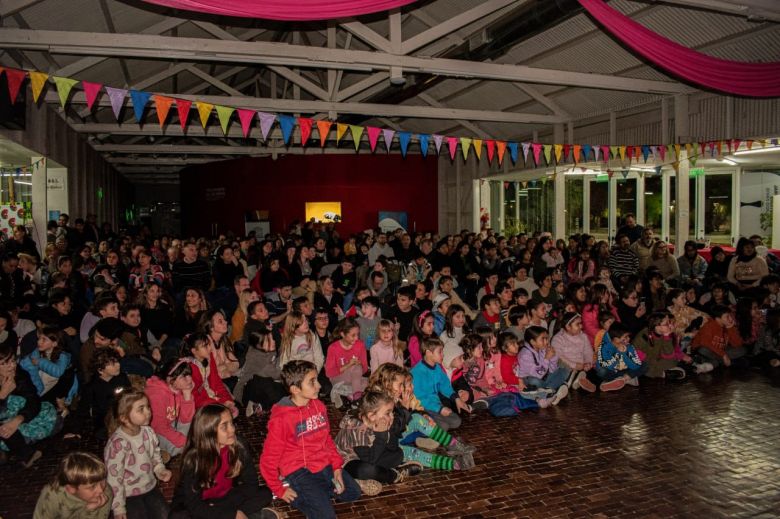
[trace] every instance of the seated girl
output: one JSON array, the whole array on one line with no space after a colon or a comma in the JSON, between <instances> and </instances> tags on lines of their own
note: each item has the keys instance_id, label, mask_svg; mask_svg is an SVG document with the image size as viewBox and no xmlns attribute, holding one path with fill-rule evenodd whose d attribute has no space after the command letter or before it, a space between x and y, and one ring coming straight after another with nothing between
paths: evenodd
<instances>
[{"instance_id":1,"label":"seated girl","mask_svg":"<svg viewBox=\"0 0 780 519\"><path fill-rule=\"evenodd\" d=\"M55 327L45 327L38 336L38 349L20 360L19 366L28 372L41 400L55 404L59 413L63 416L68 414L67 408L78 390L75 370L71 364L71 355L65 351L67 347L65 334Z\"/></svg>"},{"instance_id":2,"label":"seated girl","mask_svg":"<svg viewBox=\"0 0 780 519\"><path fill-rule=\"evenodd\" d=\"M216 403L224 405L230 409L234 416L237 416L238 410L232 397L219 375L213 353L209 352L209 339L205 334L196 333L186 337L183 354L189 353L192 357L186 359L192 368L192 375L193 387L192 391L196 410L209 404Z\"/></svg>"},{"instance_id":3,"label":"seated girl","mask_svg":"<svg viewBox=\"0 0 780 519\"><path fill-rule=\"evenodd\" d=\"M389 362L399 366L403 366L404 359L405 345L402 341L399 341L393 324L390 320L382 319L377 327L378 341L372 346L370 364L372 374L383 364Z\"/></svg>"},{"instance_id":4,"label":"seated girl","mask_svg":"<svg viewBox=\"0 0 780 519\"><path fill-rule=\"evenodd\" d=\"M672 380L683 380L686 375L686 368L693 368L693 359L681 350L679 337L673 331L673 326L668 313L664 312L654 312L648 318L648 327L640 332L634 339L634 348L644 354L644 362L647 366L646 376L653 378L666 378ZM696 367L697 372L703 372L711 370L712 366L708 365L701 368Z\"/></svg>"},{"instance_id":5,"label":"seated girl","mask_svg":"<svg viewBox=\"0 0 780 519\"><path fill-rule=\"evenodd\" d=\"M185 357L181 359L171 359L159 368L156 376L151 377L147 382L145 392L151 404L152 414L151 427L157 435L161 450L172 456L176 456L182 452L195 410L195 403L193 395L194 385L192 375L192 366Z\"/></svg>"},{"instance_id":6,"label":"seated girl","mask_svg":"<svg viewBox=\"0 0 780 519\"><path fill-rule=\"evenodd\" d=\"M339 323L334 333L336 340L329 347L325 367L325 372L333 386L332 398L335 404L340 407L340 394L345 394L353 401L358 401L367 385L367 379L363 376L368 370L367 356L365 346L359 338L360 329L356 321L351 318L346 318ZM337 391L340 386L342 390Z\"/></svg>"},{"instance_id":7,"label":"seated girl","mask_svg":"<svg viewBox=\"0 0 780 519\"><path fill-rule=\"evenodd\" d=\"M278 367L276 345L272 332L267 329L260 329L248 335L248 348L245 363L234 392L235 400L246 405L248 417L260 410L270 410L273 405L286 396L287 392L281 382L281 373Z\"/></svg>"},{"instance_id":8,"label":"seated girl","mask_svg":"<svg viewBox=\"0 0 780 519\"><path fill-rule=\"evenodd\" d=\"M551 344L560 362L571 370L571 374L568 380L573 389L581 388L588 392L596 392L596 385L588 379L588 373L593 367L593 349L589 340L582 330L582 319L578 313L566 312L559 321L560 329L552 339Z\"/></svg>"},{"instance_id":9,"label":"seated girl","mask_svg":"<svg viewBox=\"0 0 780 519\"><path fill-rule=\"evenodd\" d=\"M546 329L538 326L532 326L525 330L525 343L517 356L516 374L531 395L536 390L551 390L555 394L550 398L549 405L556 405L569 394L566 382L571 371L568 367L559 365L557 356L554 349L550 346L548 333Z\"/></svg>"}]
</instances>

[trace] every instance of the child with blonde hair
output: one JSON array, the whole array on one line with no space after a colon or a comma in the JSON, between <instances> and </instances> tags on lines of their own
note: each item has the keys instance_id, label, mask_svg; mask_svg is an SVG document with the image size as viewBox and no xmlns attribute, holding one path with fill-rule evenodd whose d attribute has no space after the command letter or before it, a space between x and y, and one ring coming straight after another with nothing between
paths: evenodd
<instances>
[{"instance_id":1,"label":"child with blonde hair","mask_svg":"<svg viewBox=\"0 0 780 519\"><path fill-rule=\"evenodd\" d=\"M37 519L107 519L110 513L113 494L110 487L106 484L107 472L105 464L96 456L90 453L80 452L71 452L62 459L53 480L43 488L37 502L33 517Z\"/></svg>"},{"instance_id":2,"label":"child with blonde hair","mask_svg":"<svg viewBox=\"0 0 780 519\"><path fill-rule=\"evenodd\" d=\"M377 326L377 331L378 341L371 347L370 364L372 374L384 363L391 363L399 366L403 366L405 348L403 343L398 340L393 323L390 320L382 319Z\"/></svg>"}]
</instances>

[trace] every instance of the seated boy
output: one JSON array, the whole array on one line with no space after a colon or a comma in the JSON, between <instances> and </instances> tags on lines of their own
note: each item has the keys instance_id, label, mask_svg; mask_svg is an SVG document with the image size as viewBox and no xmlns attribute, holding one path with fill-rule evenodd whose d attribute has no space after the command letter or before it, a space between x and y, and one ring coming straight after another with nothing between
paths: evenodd
<instances>
[{"instance_id":1,"label":"seated boy","mask_svg":"<svg viewBox=\"0 0 780 519\"><path fill-rule=\"evenodd\" d=\"M704 324L692 340L691 347L695 353L702 356L715 367L722 365L731 366L733 360L746 356L746 350L743 346L743 341L735 325L736 321L730 309L724 305L715 305L710 311L713 319Z\"/></svg>"},{"instance_id":2,"label":"seated boy","mask_svg":"<svg viewBox=\"0 0 780 519\"><path fill-rule=\"evenodd\" d=\"M497 332L501 329L500 314L501 309L499 296L491 294L483 296L480 300L480 313L474 321L474 329L484 326L488 327Z\"/></svg>"},{"instance_id":3,"label":"seated boy","mask_svg":"<svg viewBox=\"0 0 780 519\"><path fill-rule=\"evenodd\" d=\"M323 403L317 399L320 388L315 364L307 361L297 360L286 363L280 376L291 395L273 406L268 426L268 432L260 459L260 471L268 486L275 495L299 510L309 518L336 518L331 501L333 497L342 502L355 501L361 496L361 489L352 477L342 470L343 461L330 434L330 428L326 409Z\"/></svg>"},{"instance_id":4,"label":"seated boy","mask_svg":"<svg viewBox=\"0 0 780 519\"><path fill-rule=\"evenodd\" d=\"M424 339L420 347L423 362L419 362L411 369L414 385L414 394L420 401L425 410L441 429L448 430L458 428L461 424L461 419L457 412L462 411L470 412L470 408L454 390L446 373L442 368L444 344L438 338Z\"/></svg>"},{"instance_id":5,"label":"seated boy","mask_svg":"<svg viewBox=\"0 0 780 519\"><path fill-rule=\"evenodd\" d=\"M638 378L646 373L648 368L642 361L636 349L630 343L630 332L626 326L618 321L611 325L598 350L596 371L599 381L604 381L600 385L600 391L612 391L622 389L626 384L635 386L639 385Z\"/></svg>"},{"instance_id":6,"label":"seated boy","mask_svg":"<svg viewBox=\"0 0 780 519\"><path fill-rule=\"evenodd\" d=\"M113 496L111 489L106 483L107 472L103 461L92 454L81 452L73 452L66 455L62 460L53 481L45 486L41 492L34 511L34 519L67 519L71 518L90 519L108 519Z\"/></svg>"}]
</instances>

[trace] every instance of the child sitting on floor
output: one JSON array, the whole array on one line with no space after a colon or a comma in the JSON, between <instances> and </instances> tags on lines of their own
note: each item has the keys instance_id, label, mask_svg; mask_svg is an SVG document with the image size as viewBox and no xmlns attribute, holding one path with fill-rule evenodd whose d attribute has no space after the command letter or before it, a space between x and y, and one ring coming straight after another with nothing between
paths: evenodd
<instances>
[{"instance_id":1,"label":"child sitting on floor","mask_svg":"<svg viewBox=\"0 0 780 519\"><path fill-rule=\"evenodd\" d=\"M556 405L569 394L566 382L570 373L569 367L558 365L558 358L554 350L549 343L549 335L546 329L538 326L530 326L525 333L525 343L517 356L517 375L523 382L529 396L535 391L542 390L550 390L555 393L550 400L549 405Z\"/></svg>"},{"instance_id":2,"label":"child sitting on floor","mask_svg":"<svg viewBox=\"0 0 780 519\"><path fill-rule=\"evenodd\" d=\"M368 370L367 356L365 346L359 338L360 329L356 321L351 318L346 318L339 323L334 335L337 340L329 346L325 366L325 373L333 385L331 397L337 407L341 406L340 394L347 394L350 400L355 401L359 399L367 384L367 379L363 376ZM347 388L345 393L339 388Z\"/></svg>"},{"instance_id":3,"label":"child sitting on floor","mask_svg":"<svg viewBox=\"0 0 780 519\"><path fill-rule=\"evenodd\" d=\"M376 371L382 364L389 362L403 367L404 357L404 343L398 340L393 323L390 320L382 319L377 327L378 340L371 349L371 357L370 364L372 373Z\"/></svg>"},{"instance_id":4,"label":"child sitting on floor","mask_svg":"<svg viewBox=\"0 0 780 519\"><path fill-rule=\"evenodd\" d=\"M596 392L596 385L588 379L588 373L593 367L593 350L589 340L582 330L582 318L578 313L566 312L559 321L561 323L560 330L552 339L551 344L560 361L572 371L567 383L575 390L581 388L588 392Z\"/></svg>"},{"instance_id":5,"label":"child sitting on floor","mask_svg":"<svg viewBox=\"0 0 780 519\"><path fill-rule=\"evenodd\" d=\"M640 385L638 378L647 372L647 367L642 361L636 349L630 343L630 332L626 326L616 321L610 328L608 333L604 338L598 350L598 359L597 374L602 381L599 387L601 391L613 391L622 389L626 384L636 386Z\"/></svg>"},{"instance_id":6,"label":"child sitting on floor","mask_svg":"<svg viewBox=\"0 0 780 519\"><path fill-rule=\"evenodd\" d=\"M62 459L52 482L43 488L37 502L34 513L34 519L108 519L113 496L111 488L106 485L107 472L105 464L94 454L82 452L71 452Z\"/></svg>"}]
</instances>

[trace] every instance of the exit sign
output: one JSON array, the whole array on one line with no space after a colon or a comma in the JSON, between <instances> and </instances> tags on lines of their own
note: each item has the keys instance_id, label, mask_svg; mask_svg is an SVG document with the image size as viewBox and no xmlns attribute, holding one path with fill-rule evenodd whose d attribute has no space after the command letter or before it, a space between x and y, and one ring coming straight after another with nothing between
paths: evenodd
<instances>
[{"instance_id":1,"label":"exit sign","mask_svg":"<svg viewBox=\"0 0 780 519\"><path fill-rule=\"evenodd\" d=\"M689 170L689 174L690 178L696 178L702 176L704 176L705 172L704 168L693 168Z\"/></svg>"}]
</instances>

